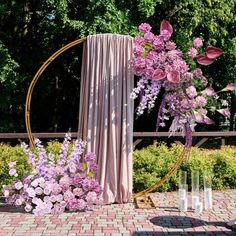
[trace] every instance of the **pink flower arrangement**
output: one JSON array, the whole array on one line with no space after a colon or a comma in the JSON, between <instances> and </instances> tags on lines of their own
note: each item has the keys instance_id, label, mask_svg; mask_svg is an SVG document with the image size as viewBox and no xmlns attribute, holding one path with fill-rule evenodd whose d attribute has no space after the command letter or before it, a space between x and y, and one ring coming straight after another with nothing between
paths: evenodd
<instances>
[{"instance_id":1,"label":"pink flower arrangement","mask_svg":"<svg viewBox=\"0 0 236 236\"><path fill-rule=\"evenodd\" d=\"M102 204L102 189L98 182L95 180L94 176L97 170L96 157L95 153L87 153L83 159L82 157L86 144L83 140L76 140L73 145L72 152L69 152L69 146L71 143L71 136L68 132L65 137L64 141L62 144L58 159L52 153L48 154L41 143L37 138L35 142L38 153L38 156L32 152L24 142L21 147L28 156L30 162L33 168L33 174L25 177L21 180L17 180L9 186L5 186L3 189L3 193L6 199L6 202L17 207L23 207L26 212L32 212L37 215L54 214L58 214L62 213L66 210L74 211L79 210L79 211L91 208L95 204ZM9 162L9 174L12 176L16 176L15 162Z\"/></svg>"},{"instance_id":2,"label":"pink flower arrangement","mask_svg":"<svg viewBox=\"0 0 236 236\"><path fill-rule=\"evenodd\" d=\"M155 102L161 89L165 92L157 114L157 127L164 126L166 121L172 119L172 123L169 130L171 132L182 131L184 135L189 136L189 145L191 145L191 133L196 125L196 123L215 124L207 115L209 109L212 112L218 112L226 117L229 117L229 111L227 102L220 104L218 93L224 91L231 91L236 90L236 85L230 84L219 92L215 92L213 88L209 86L207 78L203 76L202 70L199 67L192 71L184 59L182 51L177 48L175 43L170 40L173 30L171 25L167 20L162 20L160 28L160 35L155 35L150 32L151 26L145 23L141 24L139 28L141 36L135 38L133 52L134 56L131 61L131 65L135 75L141 77L130 95L134 99L141 96L140 103L136 111L137 115L143 114L145 109L150 109L155 106ZM193 40L193 46L189 50L187 54L191 60L196 60L201 65L210 65L217 58L223 54L222 50L213 46L208 46L205 50L201 49L204 43L200 37ZM222 105L227 107L221 109Z\"/></svg>"}]
</instances>

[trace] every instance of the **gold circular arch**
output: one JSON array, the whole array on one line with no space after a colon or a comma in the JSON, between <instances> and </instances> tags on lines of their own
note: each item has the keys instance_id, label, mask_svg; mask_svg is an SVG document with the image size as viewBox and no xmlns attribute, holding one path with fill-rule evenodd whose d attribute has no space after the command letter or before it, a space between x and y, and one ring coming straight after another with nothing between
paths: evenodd
<instances>
[{"instance_id":1,"label":"gold circular arch","mask_svg":"<svg viewBox=\"0 0 236 236\"><path fill-rule=\"evenodd\" d=\"M26 99L25 108L25 118L26 128L29 140L32 147L35 147L34 140L32 133L30 119L30 110L32 94L35 86L39 78L44 71L51 63L53 61L60 55L67 50L71 48L76 45L77 45L86 41L86 38L83 38L76 40L66 45L57 51L46 60L37 72L33 78L29 86Z\"/></svg>"},{"instance_id":2,"label":"gold circular arch","mask_svg":"<svg viewBox=\"0 0 236 236\"><path fill-rule=\"evenodd\" d=\"M26 128L29 140L32 147L35 147L33 134L32 134L30 118L30 114L31 100L34 88L38 80L47 67L60 55L67 50L81 43L85 42L88 38L82 38L77 40L76 40L66 45L57 51L48 58L43 64L37 72L33 78L29 86L26 99L25 108L25 118ZM184 160L188 159L190 152L190 148L187 147L187 142L180 155L176 162L165 176L159 181L148 188L132 195L132 198L136 200L135 201L138 207L140 207L144 208L152 206L153 204L152 200L149 198L148 194L156 189L166 182L174 175L181 164Z\"/></svg>"}]
</instances>

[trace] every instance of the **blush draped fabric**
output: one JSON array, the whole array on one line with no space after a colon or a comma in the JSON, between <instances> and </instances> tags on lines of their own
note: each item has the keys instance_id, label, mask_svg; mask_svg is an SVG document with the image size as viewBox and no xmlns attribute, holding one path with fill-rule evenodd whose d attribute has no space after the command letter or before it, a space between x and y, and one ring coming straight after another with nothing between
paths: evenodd
<instances>
[{"instance_id":1,"label":"blush draped fabric","mask_svg":"<svg viewBox=\"0 0 236 236\"><path fill-rule=\"evenodd\" d=\"M132 56L132 37L123 35L105 34L87 36L87 42L84 43L81 78L81 84L79 122L79 128L78 133L80 138L87 140L87 150L96 153L99 167L97 177L104 190L104 200L106 204L116 202L123 203L128 201L132 193L132 156L133 122L133 103L130 98L130 94L133 88L133 74L129 65L129 61Z\"/></svg>"}]
</instances>

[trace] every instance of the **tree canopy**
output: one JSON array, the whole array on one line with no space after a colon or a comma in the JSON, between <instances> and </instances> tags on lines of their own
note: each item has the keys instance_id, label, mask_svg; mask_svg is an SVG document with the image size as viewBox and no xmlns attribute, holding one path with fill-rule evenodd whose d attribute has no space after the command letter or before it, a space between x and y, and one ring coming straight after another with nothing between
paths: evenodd
<instances>
[{"instance_id":1,"label":"tree canopy","mask_svg":"<svg viewBox=\"0 0 236 236\"><path fill-rule=\"evenodd\" d=\"M204 73L209 77L214 88L222 87L230 82L236 82L235 76L236 72L236 17L236 0L122 0L29 0L0 0L0 110L1 114L0 127L0 132L16 132L25 131L24 120L24 106L27 90L33 76L45 60L54 52L66 44L74 40L91 34L102 33L116 33L134 36L138 34L137 26L143 22L151 24L155 33L159 32L160 22L164 19L170 20L174 30L173 37L177 44L183 51L187 51L194 37L201 36L204 40L205 46L211 44L224 50L224 55L212 65L204 69ZM70 50L55 60L45 72L34 91L32 103L32 123L34 131L67 131L70 127L73 131L77 130L79 102L79 86L82 46L80 45Z\"/></svg>"}]
</instances>

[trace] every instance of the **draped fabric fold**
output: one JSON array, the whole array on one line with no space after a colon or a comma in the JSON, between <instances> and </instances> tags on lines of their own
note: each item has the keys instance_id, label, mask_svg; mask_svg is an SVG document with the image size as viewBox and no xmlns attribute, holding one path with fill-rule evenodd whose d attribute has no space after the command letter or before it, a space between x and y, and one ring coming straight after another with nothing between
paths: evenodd
<instances>
[{"instance_id":1,"label":"draped fabric fold","mask_svg":"<svg viewBox=\"0 0 236 236\"><path fill-rule=\"evenodd\" d=\"M133 75L129 63L132 56L132 44L134 40L129 36L110 34L100 34L88 36L84 44L82 65L81 80L79 123L78 137L88 141L87 151L95 152L97 156L99 170L97 176L100 183L104 189L104 199L105 203L115 203L113 202L123 203L128 201L132 193L132 156L133 122L133 103L130 98L130 94L133 88Z\"/></svg>"}]
</instances>

